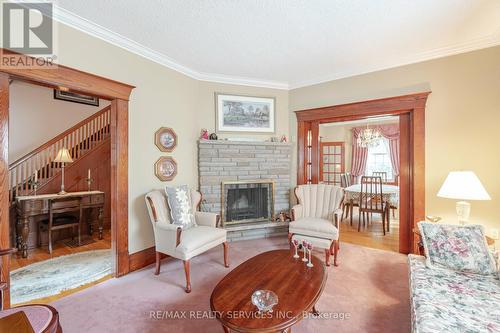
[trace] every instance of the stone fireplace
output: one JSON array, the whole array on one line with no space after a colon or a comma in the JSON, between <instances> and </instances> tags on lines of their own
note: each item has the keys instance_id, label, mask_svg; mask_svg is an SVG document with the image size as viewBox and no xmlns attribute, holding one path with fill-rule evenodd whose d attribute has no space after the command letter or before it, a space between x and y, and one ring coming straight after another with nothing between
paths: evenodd
<instances>
[{"instance_id":1,"label":"stone fireplace","mask_svg":"<svg viewBox=\"0 0 500 333\"><path fill-rule=\"evenodd\" d=\"M198 144L198 155L199 189L203 196L202 210L220 214L223 220L223 225L228 231L228 240L235 240L267 237L279 234L286 234L288 230L288 225L282 222L275 222L274 217L282 211L288 212L290 205L290 180L292 147L291 143L269 142L257 142L200 140ZM228 208L228 199L231 205Z\"/></svg>"}]
</instances>

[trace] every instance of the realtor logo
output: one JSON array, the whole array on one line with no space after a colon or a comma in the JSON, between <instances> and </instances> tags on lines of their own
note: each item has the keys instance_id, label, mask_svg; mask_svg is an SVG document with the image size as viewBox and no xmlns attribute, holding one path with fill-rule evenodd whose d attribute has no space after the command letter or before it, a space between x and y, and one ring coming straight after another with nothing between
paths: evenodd
<instances>
[{"instance_id":1,"label":"realtor logo","mask_svg":"<svg viewBox=\"0 0 500 333\"><path fill-rule=\"evenodd\" d=\"M0 66L5 67L28 67L30 68L50 65L53 66L54 53L54 26L52 17L53 11L53 3L47 2L17 2L15 3L2 1L2 22L1 26L2 30L2 41L1 46L3 50L18 53L14 54L7 52L3 52ZM26 55L37 58L35 59L27 59ZM23 59L27 61L19 62Z\"/></svg>"}]
</instances>

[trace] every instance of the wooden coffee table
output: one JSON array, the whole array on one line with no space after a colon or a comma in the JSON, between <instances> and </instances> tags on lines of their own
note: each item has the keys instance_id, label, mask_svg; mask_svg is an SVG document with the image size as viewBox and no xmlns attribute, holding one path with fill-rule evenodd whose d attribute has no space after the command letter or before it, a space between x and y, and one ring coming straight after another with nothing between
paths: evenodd
<instances>
[{"instance_id":1,"label":"wooden coffee table","mask_svg":"<svg viewBox=\"0 0 500 333\"><path fill-rule=\"evenodd\" d=\"M313 255L312 262L315 267L309 268L299 259L293 259L293 250L275 250L260 254L242 263L223 278L213 290L210 301L212 310L217 318L222 324L224 331L271 333L272 332L291 332L291 327L303 318L303 314L311 311L316 312L315 305L323 290L327 279L326 265L319 259ZM251 295L258 289L271 290L278 296L279 302L274 307L272 313L259 314L258 309L251 303Z\"/></svg>"}]
</instances>

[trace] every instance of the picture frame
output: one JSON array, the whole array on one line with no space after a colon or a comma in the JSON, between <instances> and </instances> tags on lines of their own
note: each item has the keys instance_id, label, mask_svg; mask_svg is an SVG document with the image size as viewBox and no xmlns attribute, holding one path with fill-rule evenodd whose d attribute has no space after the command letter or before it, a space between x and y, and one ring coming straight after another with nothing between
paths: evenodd
<instances>
[{"instance_id":1,"label":"picture frame","mask_svg":"<svg viewBox=\"0 0 500 333\"><path fill-rule=\"evenodd\" d=\"M155 172L155 176L161 181L172 181L177 174L177 163L173 157L167 156L163 156L158 159L155 163L154 168Z\"/></svg>"},{"instance_id":2,"label":"picture frame","mask_svg":"<svg viewBox=\"0 0 500 333\"><path fill-rule=\"evenodd\" d=\"M273 97L264 97L240 95L219 93L215 93L216 119L216 132L235 132L258 133L275 133L275 111L276 99Z\"/></svg>"},{"instance_id":3,"label":"picture frame","mask_svg":"<svg viewBox=\"0 0 500 333\"><path fill-rule=\"evenodd\" d=\"M90 96L76 93L54 89L54 99L66 101L76 103L89 105L94 106L99 106L99 98L94 96Z\"/></svg>"},{"instance_id":4,"label":"picture frame","mask_svg":"<svg viewBox=\"0 0 500 333\"><path fill-rule=\"evenodd\" d=\"M177 136L175 132L172 128L166 127L160 127L155 133L155 144L161 152L171 152L176 148L177 144Z\"/></svg>"}]
</instances>

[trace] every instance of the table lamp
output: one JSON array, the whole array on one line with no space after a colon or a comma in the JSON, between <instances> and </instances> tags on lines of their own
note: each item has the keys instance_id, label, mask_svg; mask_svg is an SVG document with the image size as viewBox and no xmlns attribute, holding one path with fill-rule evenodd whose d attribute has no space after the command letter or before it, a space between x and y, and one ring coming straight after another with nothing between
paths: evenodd
<instances>
[{"instance_id":1,"label":"table lamp","mask_svg":"<svg viewBox=\"0 0 500 333\"><path fill-rule=\"evenodd\" d=\"M54 160L54 162L62 163L62 176L61 191L57 194L62 195L66 194L64 186L65 170L65 163L72 163L73 161L71 157L70 153L67 148L61 148L58 152L56 157Z\"/></svg>"},{"instance_id":2,"label":"table lamp","mask_svg":"<svg viewBox=\"0 0 500 333\"><path fill-rule=\"evenodd\" d=\"M459 223L463 225L467 223L470 213L471 207L470 203L463 200L491 200L491 198L474 172L470 171L451 171L448 175L440 189L437 195L439 197L462 200L456 203L456 210Z\"/></svg>"}]
</instances>

